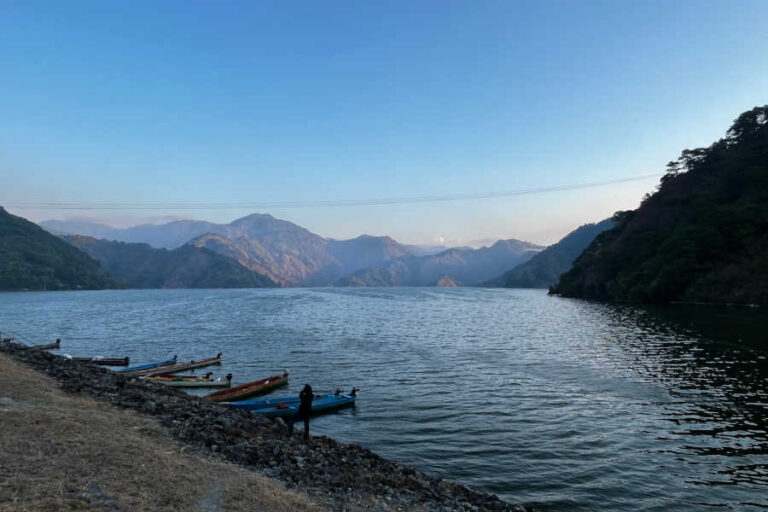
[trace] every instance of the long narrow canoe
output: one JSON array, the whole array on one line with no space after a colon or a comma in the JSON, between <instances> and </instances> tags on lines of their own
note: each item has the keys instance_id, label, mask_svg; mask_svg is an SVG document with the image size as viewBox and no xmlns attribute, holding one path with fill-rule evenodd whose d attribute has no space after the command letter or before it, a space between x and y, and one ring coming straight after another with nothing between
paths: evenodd
<instances>
[{"instance_id":1,"label":"long narrow canoe","mask_svg":"<svg viewBox=\"0 0 768 512\"><path fill-rule=\"evenodd\" d=\"M124 373L135 372L159 367L163 366L163 367L177 363L177 356L175 356L171 359L161 361L132 366L121 370L120 371Z\"/></svg>"},{"instance_id":2,"label":"long narrow canoe","mask_svg":"<svg viewBox=\"0 0 768 512\"><path fill-rule=\"evenodd\" d=\"M105 366L129 366L129 357L119 358L102 358L80 357L73 357L72 359L79 361L84 362Z\"/></svg>"},{"instance_id":3,"label":"long narrow canoe","mask_svg":"<svg viewBox=\"0 0 768 512\"><path fill-rule=\"evenodd\" d=\"M56 349L60 348L61 339L57 339L56 342L48 344L30 346L29 348L31 349L40 350L49 350Z\"/></svg>"},{"instance_id":4,"label":"long narrow canoe","mask_svg":"<svg viewBox=\"0 0 768 512\"><path fill-rule=\"evenodd\" d=\"M231 402L245 399L252 396L266 393L278 387L287 385L288 381L288 373L286 372L281 375L275 375L265 378L247 383L224 390L218 391L205 396L215 402Z\"/></svg>"},{"instance_id":5,"label":"long narrow canoe","mask_svg":"<svg viewBox=\"0 0 768 512\"><path fill-rule=\"evenodd\" d=\"M221 352L215 357L199 360L195 360L146 369L134 371L126 371L125 373L131 376L140 377L146 377L163 374L173 373L221 364Z\"/></svg>"},{"instance_id":6,"label":"long narrow canoe","mask_svg":"<svg viewBox=\"0 0 768 512\"><path fill-rule=\"evenodd\" d=\"M293 415L297 413L300 405L300 401L298 397L287 397L263 400L248 400L241 402L233 402L227 405L231 407L250 410L251 412L268 417L284 417ZM318 414L335 410L348 406L354 405L357 397L356 390L349 394L322 394L316 395L312 403L312 414Z\"/></svg>"},{"instance_id":7,"label":"long narrow canoe","mask_svg":"<svg viewBox=\"0 0 768 512\"><path fill-rule=\"evenodd\" d=\"M228 373L225 378L210 379L211 372L203 376L162 375L147 377L146 380L150 382L154 382L173 387L197 388L210 387L218 387L227 388L231 386L231 381L232 375Z\"/></svg>"}]
</instances>

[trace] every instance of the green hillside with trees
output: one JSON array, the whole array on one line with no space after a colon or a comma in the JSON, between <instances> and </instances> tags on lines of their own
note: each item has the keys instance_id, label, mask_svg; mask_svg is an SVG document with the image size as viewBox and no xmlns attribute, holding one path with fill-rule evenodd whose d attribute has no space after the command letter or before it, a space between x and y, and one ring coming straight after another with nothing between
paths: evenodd
<instances>
[{"instance_id":1,"label":"green hillside with trees","mask_svg":"<svg viewBox=\"0 0 768 512\"><path fill-rule=\"evenodd\" d=\"M741 114L724 137L708 147L683 151L679 159L670 163L657 192L647 196L637 210L617 213L614 217L615 227L600 234L575 262L573 268L562 276L552 292L565 296L617 301L660 303L674 301L730 303L768 303L768 106L761 106Z\"/></svg>"},{"instance_id":2,"label":"green hillside with trees","mask_svg":"<svg viewBox=\"0 0 768 512\"><path fill-rule=\"evenodd\" d=\"M98 289L116 287L115 283L96 261L81 251L29 221L10 214L0 207L0 290L59 290Z\"/></svg>"},{"instance_id":3,"label":"green hillside with trees","mask_svg":"<svg viewBox=\"0 0 768 512\"><path fill-rule=\"evenodd\" d=\"M208 249L185 245L173 250L156 249L145 243L131 243L102 240L80 235L62 235L62 238L100 262L107 271L120 282L129 288L242 288L273 287L277 285L268 277L248 269L232 259L213 252Z\"/></svg>"},{"instance_id":4,"label":"green hillside with trees","mask_svg":"<svg viewBox=\"0 0 768 512\"><path fill-rule=\"evenodd\" d=\"M540 252L527 261L518 265L498 278L484 283L485 286L495 286L511 288L547 288L556 283L560 275L570 269L574 261L595 238L598 234L613 226L610 218L597 223L585 224L571 232L559 241Z\"/></svg>"}]
</instances>

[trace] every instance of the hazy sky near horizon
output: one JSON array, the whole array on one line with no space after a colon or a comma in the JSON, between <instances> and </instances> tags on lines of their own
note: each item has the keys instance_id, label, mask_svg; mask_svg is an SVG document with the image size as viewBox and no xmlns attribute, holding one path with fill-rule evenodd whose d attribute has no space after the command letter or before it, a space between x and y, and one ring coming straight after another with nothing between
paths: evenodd
<instances>
[{"instance_id":1,"label":"hazy sky near horizon","mask_svg":"<svg viewBox=\"0 0 768 512\"><path fill-rule=\"evenodd\" d=\"M197 1L2 1L0 8L0 206L34 221L84 216L122 226L174 215L223 222L251 213L251 209L153 210L146 211L23 209L8 202L117 203L213 203L315 201L484 193L598 182L657 173L683 149L707 145L721 136L740 112L768 102L768 1L671 1L405 1L209 2ZM362 233L390 235L408 244L510 237L549 244L580 224L597 221L620 209L634 208L659 180L649 179L595 188L502 198L411 204L265 210L327 237L348 238Z\"/></svg>"}]
</instances>

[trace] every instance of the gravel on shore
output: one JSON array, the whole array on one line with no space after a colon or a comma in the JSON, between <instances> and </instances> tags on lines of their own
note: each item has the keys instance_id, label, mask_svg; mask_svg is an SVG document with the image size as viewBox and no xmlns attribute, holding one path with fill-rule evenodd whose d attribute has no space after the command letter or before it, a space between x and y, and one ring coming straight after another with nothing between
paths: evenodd
<instances>
[{"instance_id":1,"label":"gravel on shore","mask_svg":"<svg viewBox=\"0 0 768 512\"><path fill-rule=\"evenodd\" d=\"M289 436L281 421L273 421L245 411L232 409L175 389L125 376L98 366L69 359L6 341L0 341L0 351L57 380L66 392L79 393L154 417L177 442L190 449L233 462L278 480L287 487L305 492L318 502L338 511L373 510L377 512L401 510L523 512L525 508L500 500L497 496L471 490L460 484L426 475L413 469L383 458L369 450L353 444L343 444L324 436L313 437L306 443L301 435Z\"/></svg>"}]
</instances>

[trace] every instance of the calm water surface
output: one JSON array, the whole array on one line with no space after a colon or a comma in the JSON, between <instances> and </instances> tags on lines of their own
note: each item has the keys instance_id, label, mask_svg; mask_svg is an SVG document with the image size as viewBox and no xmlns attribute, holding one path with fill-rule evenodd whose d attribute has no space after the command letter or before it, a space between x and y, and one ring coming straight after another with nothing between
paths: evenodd
<instances>
[{"instance_id":1,"label":"calm water surface","mask_svg":"<svg viewBox=\"0 0 768 512\"><path fill-rule=\"evenodd\" d=\"M216 373L232 372L238 382L261 377L283 367L291 370L291 393L307 382L320 391L357 386L362 389L357 407L315 419L313 431L364 445L389 458L546 511L603 510L643 511L768 510L768 367L763 336L768 325L763 312L735 309L635 308L548 297L542 291L462 289L285 289L277 290L116 291L0 294L0 331L14 331L31 344L63 338L63 354L129 356L137 363L178 355L184 359L204 357L223 351L225 364Z\"/></svg>"}]
</instances>

